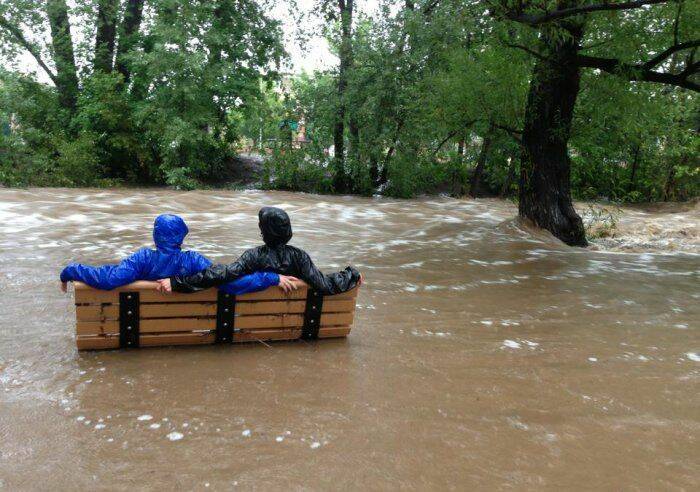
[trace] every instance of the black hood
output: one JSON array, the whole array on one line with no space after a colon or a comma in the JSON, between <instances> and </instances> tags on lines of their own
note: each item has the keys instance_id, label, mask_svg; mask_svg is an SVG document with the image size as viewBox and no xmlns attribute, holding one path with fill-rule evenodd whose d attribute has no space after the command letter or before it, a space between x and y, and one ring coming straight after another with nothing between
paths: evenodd
<instances>
[{"instance_id":1,"label":"black hood","mask_svg":"<svg viewBox=\"0 0 700 492\"><path fill-rule=\"evenodd\" d=\"M292 237L293 233L289 216L284 210L274 207L262 207L259 212L259 225L265 244L270 247L275 247L286 244Z\"/></svg>"}]
</instances>

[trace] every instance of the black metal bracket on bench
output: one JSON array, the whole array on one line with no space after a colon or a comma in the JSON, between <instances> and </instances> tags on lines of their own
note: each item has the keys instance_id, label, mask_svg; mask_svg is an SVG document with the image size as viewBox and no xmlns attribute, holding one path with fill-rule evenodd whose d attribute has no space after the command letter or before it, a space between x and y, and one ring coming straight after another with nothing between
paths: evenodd
<instances>
[{"instance_id":1,"label":"black metal bracket on bench","mask_svg":"<svg viewBox=\"0 0 700 492\"><path fill-rule=\"evenodd\" d=\"M119 332L120 348L135 348L139 347L140 325L139 327L140 314L139 310L140 304L140 297L139 292L119 292Z\"/></svg>"},{"instance_id":2,"label":"black metal bracket on bench","mask_svg":"<svg viewBox=\"0 0 700 492\"><path fill-rule=\"evenodd\" d=\"M237 296L218 291L217 300L216 333L216 343L232 343L233 341L235 314L236 298Z\"/></svg>"},{"instance_id":3,"label":"black metal bracket on bench","mask_svg":"<svg viewBox=\"0 0 700 492\"><path fill-rule=\"evenodd\" d=\"M323 302L323 295L309 287L306 300L306 304L304 317L304 321L301 338L307 340L318 338Z\"/></svg>"}]
</instances>

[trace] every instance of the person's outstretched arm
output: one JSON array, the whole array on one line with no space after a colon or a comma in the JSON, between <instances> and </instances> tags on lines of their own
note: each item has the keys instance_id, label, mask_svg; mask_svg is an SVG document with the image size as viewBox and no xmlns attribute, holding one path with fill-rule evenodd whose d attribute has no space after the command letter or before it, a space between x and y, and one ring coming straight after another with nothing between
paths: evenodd
<instances>
[{"instance_id":1,"label":"person's outstretched arm","mask_svg":"<svg viewBox=\"0 0 700 492\"><path fill-rule=\"evenodd\" d=\"M235 280L243 276L254 272L258 270L254 250L248 250L241 255L238 259L229 265L217 264L212 265L200 272L190 275L180 275L171 277L160 281L162 291L172 291L177 292L190 293L221 285Z\"/></svg>"},{"instance_id":2,"label":"person's outstretched arm","mask_svg":"<svg viewBox=\"0 0 700 492\"><path fill-rule=\"evenodd\" d=\"M355 287L360 282L361 276L359 271L351 266L346 267L344 270L327 275L323 274L313 263L308 253L302 250L298 250L297 266L300 278L306 282L312 288L325 295L331 295L345 292Z\"/></svg>"},{"instance_id":3,"label":"person's outstretched arm","mask_svg":"<svg viewBox=\"0 0 700 492\"><path fill-rule=\"evenodd\" d=\"M71 281L80 281L94 288L105 290L110 290L133 282L138 280L144 255L144 250L140 250L116 265L106 265L98 267L76 263L72 263L65 267L60 275L61 282L64 283Z\"/></svg>"},{"instance_id":4,"label":"person's outstretched arm","mask_svg":"<svg viewBox=\"0 0 700 492\"><path fill-rule=\"evenodd\" d=\"M239 295L261 291L273 286L280 284L280 274L269 272L257 272L242 276L231 282L226 283L219 286L219 290L232 295ZM213 264L209 259L199 253L191 252L193 260L191 273L201 272Z\"/></svg>"},{"instance_id":5,"label":"person's outstretched arm","mask_svg":"<svg viewBox=\"0 0 700 492\"><path fill-rule=\"evenodd\" d=\"M229 282L219 286L219 290L232 295L240 295L264 290L272 286L279 285L280 283L280 274L269 272L255 272L255 273L243 276L231 282Z\"/></svg>"}]
</instances>

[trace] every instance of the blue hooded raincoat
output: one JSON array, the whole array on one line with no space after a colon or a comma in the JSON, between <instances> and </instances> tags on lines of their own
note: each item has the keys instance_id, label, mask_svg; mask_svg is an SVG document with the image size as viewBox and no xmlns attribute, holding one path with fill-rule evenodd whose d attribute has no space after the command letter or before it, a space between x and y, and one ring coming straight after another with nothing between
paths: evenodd
<instances>
[{"instance_id":1,"label":"blue hooded raincoat","mask_svg":"<svg viewBox=\"0 0 700 492\"><path fill-rule=\"evenodd\" d=\"M181 250L182 243L189 230L183 219L177 215L163 214L155 219L153 234L156 250L145 248L139 250L117 265L107 265L96 267L73 262L63 269L60 276L61 282L80 281L94 288L105 290L110 290L140 280L156 280L177 275L191 275L207 268L213 263L198 252ZM279 283L279 275L271 272L255 272L218 287L224 292L237 295L263 290Z\"/></svg>"}]
</instances>

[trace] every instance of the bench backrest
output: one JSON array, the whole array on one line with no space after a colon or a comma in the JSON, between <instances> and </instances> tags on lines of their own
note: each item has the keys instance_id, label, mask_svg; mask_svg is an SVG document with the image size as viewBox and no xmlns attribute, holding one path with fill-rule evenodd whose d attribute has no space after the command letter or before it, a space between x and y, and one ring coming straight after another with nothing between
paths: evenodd
<instances>
[{"instance_id":1,"label":"bench backrest","mask_svg":"<svg viewBox=\"0 0 700 492\"><path fill-rule=\"evenodd\" d=\"M342 337L349 335L353 321L358 288L333 296L319 296L305 285L287 295L277 286L259 292L237 296L227 295L213 289L191 294L162 294L153 289L154 282L138 282L110 291L96 290L76 281L75 288L76 322L76 341L78 350L127 348L150 346L201 344Z\"/></svg>"}]
</instances>

